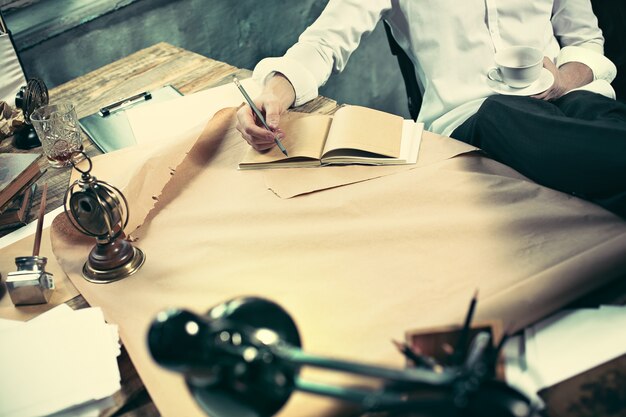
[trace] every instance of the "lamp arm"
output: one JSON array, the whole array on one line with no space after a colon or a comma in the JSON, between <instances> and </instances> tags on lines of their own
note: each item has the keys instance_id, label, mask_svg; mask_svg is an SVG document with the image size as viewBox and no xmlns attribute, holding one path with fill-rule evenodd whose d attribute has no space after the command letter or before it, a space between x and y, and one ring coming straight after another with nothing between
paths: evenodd
<instances>
[{"instance_id":1,"label":"lamp arm","mask_svg":"<svg viewBox=\"0 0 626 417\"><path fill-rule=\"evenodd\" d=\"M398 369L370 365L361 363L322 357L304 352L301 349L282 344L273 348L273 353L282 360L299 367L306 366L348 373L364 376L383 379L387 382L436 387L449 386L456 378L457 372L451 369L445 369L440 372L436 372L420 368Z\"/></svg>"},{"instance_id":2,"label":"lamp arm","mask_svg":"<svg viewBox=\"0 0 626 417\"><path fill-rule=\"evenodd\" d=\"M405 391L373 390L343 387L306 381L301 378L295 378L294 388L299 391L333 398L358 404L364 409L370 411L383 411L419 410L423 412L450 407L450 402L447 396L433 393L427 398L411 398Z\"/></svg>"}]
</instances>

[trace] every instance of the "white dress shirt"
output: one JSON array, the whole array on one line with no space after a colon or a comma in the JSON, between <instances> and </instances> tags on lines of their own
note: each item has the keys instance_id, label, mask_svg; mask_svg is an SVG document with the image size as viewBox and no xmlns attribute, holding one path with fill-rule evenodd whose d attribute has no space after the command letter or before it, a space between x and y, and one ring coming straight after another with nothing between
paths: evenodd
<instances>
[{"instance_id":1,"label":"white dress shirt","mask_svg":"<svg viewBox=\"0 0 626 417\"><path fill-rule=\"evenodd\" d=\"M283 57L263 59L255 68L254 77L262 81L275 72L283 73L295 87L296 107L318 96L318 87L324 84L332 72L340 72L346 65L351 54L358 46L363 35L372 31L382 17L390 23L394 36L413 61L423 95L423 103L418 118L428 130L447 135L478 110L485 98L495 93L487 86L486 73L495 66L494 53L504 47L516 45L534 46L540 49L559 66L572 61L584 63L591 68L595 81L583 88L615 98L615 93L609 84L616 75L615 65L603 55L604 40L589 0L330 0L320 17L302 33L297 43L289 49Z\"/></svg>"}]
</instances>

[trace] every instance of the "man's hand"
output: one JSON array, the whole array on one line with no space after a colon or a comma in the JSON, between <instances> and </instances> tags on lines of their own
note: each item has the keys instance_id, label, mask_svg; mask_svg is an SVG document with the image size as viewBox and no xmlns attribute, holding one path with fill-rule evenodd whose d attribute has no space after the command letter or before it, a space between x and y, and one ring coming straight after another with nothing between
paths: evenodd
<instances>
[{"instance_id":1,"label":"man's hand","mask_svg":"<svg viewBox=\"0 0 626 417\"><path fill-rule=\"evenodd\" d=\"M282 74L276 73L266 84L262 93L253 100L255 104L264 114L267 123L272 130L272 132L267 131L257 119L249 105L245 105L238 110L237 115L237 123L236 127L246 141L257 151L263 151L271 148L275 145L274 138L282 139L285 135L278 127L280 119L280 115L286 111L293 103L295 99L295 93L292 85Z\"/></svg>"},{"instance_id":2,"label":"man's hand","mask_svg":"<svg viewBox=\"0 0 626 417\"><path fill-rule=\"evenodd\" d=\"M593 81L593 74L591 70L587 65L577 62L569 62L558 68L555 65L549 58L544 57L543 63L544 67L552 73L554 77L554 82L550 88L539 94L531 96L534 98L545 100L554 100L559 98L570 90L587 84Z\"/></svg>"}]
</instances>

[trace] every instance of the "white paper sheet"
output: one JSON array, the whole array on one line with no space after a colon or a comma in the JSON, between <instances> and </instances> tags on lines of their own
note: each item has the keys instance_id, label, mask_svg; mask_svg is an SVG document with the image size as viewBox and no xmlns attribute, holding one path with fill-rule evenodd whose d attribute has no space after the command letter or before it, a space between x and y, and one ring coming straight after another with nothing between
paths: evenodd
<instances>
[{"instance_id":1,"label":"white paper sheet","mask_svg":"<svg viewBox=\"0 0 626 417\"><path fill-rule=\"evenodd\" d=\"M105 323L102 311L98 307L74 311L66 305L62 304L28 322L0 330L0 337L3 342L0 346L0 369L2 373L2 382L0 388L0 417L43 416L80 405L88 414L94 412L89 406L93 402L107 398L120 389L120 377L116 358L120 352L116 327Z\"/></svg>"},{"instance_id":2,"label":"white paper sheet","mask_svg":"<svg viewBox=\"0 0 626 417\"><path fill-rule=\"evenodd\" d=\"M155 103L150 106L138 106L127 111L127 116L138 145L153 143L157 140L166 140L177 136L180 132L195 128L201 130L217 111L227 107L236 107L245 101L241 93L232 82L221 86L209 89L164 102ZM257 96L261 91L261 86L250 78L240 81L251 97Z\"/></svg>"},{"instance_id":3,"label":"white paper sheet","mask_svg":"<svg viewBox=\"0 0 626 417\"><path fill-rule=\"evenodd\" d=\"M548 387L618 357L626 352L626 308L612 307L614 308L584 309L564 312L541 322L533 326L534 337L526 344L533 343L536 357L529 365L537 368L535 372L538 386L542 388Z\"/></svg>"},{"instance_id":4,"label":"white paper sheet","mask_svg":"<svg viewBox=\"0 0 626 417\"><path fill-rule=\"evenodd\" d=\"M593 308L563 311L525 329L523 335L508 340L503 350L505 358L505 371L507 382L528 394L532 395L542 389L549 387L623 355L626 351L626 306L602 306L598 308Z\"/></svg>"}]
</instances>

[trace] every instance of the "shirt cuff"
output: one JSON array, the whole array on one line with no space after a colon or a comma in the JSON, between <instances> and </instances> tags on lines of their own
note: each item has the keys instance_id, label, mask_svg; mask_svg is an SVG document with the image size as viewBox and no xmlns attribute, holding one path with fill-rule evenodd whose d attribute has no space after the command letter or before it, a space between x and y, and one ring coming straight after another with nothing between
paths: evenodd
<instances>
[{"instance_id":1,"label":"shirt cuff","mask_svg":"<svg viewBox=\"0 0 626 417\"><path fill-rule=\"evenodd\" d=\"M615 91L611 85L607 81L603 80L596 80L586 85L581 87L575 88L566 92L566 94L575 91L588 91L596 93L615 100L616 99L616 95Z\"/></svg>"},{"instance_id":2,"label":"shirt cuff","mask_svg":"<svg viewBox=\"0 0 626 417\"><path fill-rule=\"evenodd\" d=\"M293 86L296 96L293 107L297 107L317 97L318 93L317 84L312 74L303 66L298 62L292 59L284 57L278 58L266 58L260 61L256 66L253 73L253 78L262 85L272 76L277 72L283 74Z\"/></svg>"},{"instance_id":3,"label":"shirt cuff","mask_svg":"<svg viewBox=\"0 0 626 417\"><path fill-rule=\"evenodd\" d=\"M580 46L567 46L562 48L557 59L557 68L569 62L579 62L588 66L592 71L594 80L604 80L610 83L613 81L616 76L617 70L615 64L601 53L591 49Z\"/></svg>"}]
</instances>

